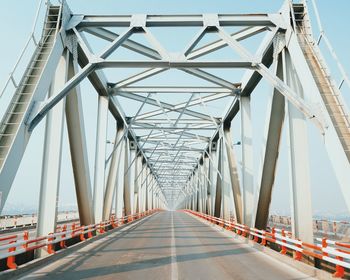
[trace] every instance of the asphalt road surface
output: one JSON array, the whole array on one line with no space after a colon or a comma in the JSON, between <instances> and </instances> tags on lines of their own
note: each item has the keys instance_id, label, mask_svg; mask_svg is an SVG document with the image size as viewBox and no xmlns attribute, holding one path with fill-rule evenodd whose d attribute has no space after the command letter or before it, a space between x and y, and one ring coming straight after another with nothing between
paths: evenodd
<instances>
[{"instance_id":1,"label":"asphalt road surface","mask_svg":"<svg viewBox=\"0 0 350 280\"><path fill-rule=\"evenodd\" d=\"M144 219L122 231L115 232L108 236L94 242L64 258L30 272L21 279L143 279L147 280L168 279L218 279L222 280L229 279L295 279L313 279L291 267L239 241L226 236L214 228L183 212L162 212Z\"/></svg>"}]
</instances>

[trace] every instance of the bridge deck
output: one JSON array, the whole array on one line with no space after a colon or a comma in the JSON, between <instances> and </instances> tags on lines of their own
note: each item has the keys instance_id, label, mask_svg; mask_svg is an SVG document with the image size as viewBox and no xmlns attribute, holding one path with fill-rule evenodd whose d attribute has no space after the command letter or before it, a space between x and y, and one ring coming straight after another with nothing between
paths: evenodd
<instances>
[{"instance_id":1,"label":"bridge deck","mask_svg":"<svg viewBox=\"0 0 350 280\"><path fill-rule=\"evenodd\" d=\"M124 231L114 233L83 248L72 254L45 267L37 269L26 275L23 279L36 279L40 278L55 279L139 279L283 279L313 279L300 272L239 241L229 238L212 227L183 212L161 212L144 220Z\"/></svg>"}]
</instances>

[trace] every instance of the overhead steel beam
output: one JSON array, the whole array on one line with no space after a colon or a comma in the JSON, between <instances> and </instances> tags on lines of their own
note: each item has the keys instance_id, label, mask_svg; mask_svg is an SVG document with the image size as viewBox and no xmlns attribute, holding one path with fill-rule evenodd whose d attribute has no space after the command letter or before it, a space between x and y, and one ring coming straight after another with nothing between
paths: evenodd
<instances>
[{"instance_id":1,"label":"overhead steel beam","mask_svg":"<svg viewBox=\"0 0 350 280\"><path fill-rule=\"evenodd\" d=\"M165 71L168 69L164 68L150 68L152 69L148 69L137 74L120 81L114 84L109 84L115 89L120 89L126 87L131 84L135 83L150 77Z\"/></svg>"},{"instance_id":2,"label":"overhead steel beam","mask_svg":"<svg viewBox=\"0 0 350 280\"><path fill-rule=\"evenodd\" d=\"M248 14L244 15L230 14L218 14L217 18L221 26L269 26L274 27L281 19L281 14ZM145 26L150 27L160 27L183 26L203 26L203 15L199 14L197 15L147 15L146 17ZM109 16L91 15L85 15L76 28L93 27L129 27L132 21L133 17L132 15L113 15Z\"/></svg>"},{"instance_id":3,"label":"overhead steel beam","mask_svg":"<svg viewBox=\"0 0 350 280\"><path fill-rule=\"evenodd\" d=\"M120 96L137 101L141 102L158 107L158 103L155 99L149 98L146 99L146 97L131 93L119 93L118 96ZM174 105L168 104L170 103L161 102L159 103L165 108L166 112L173 111L179 112L180 111L184 108L184 104ZM194 117L202 119L211 120L211 118L205 114L194 111L188 109L184 109L184 114ZM155 116L163 113L163 110L159 109L154 111L142 114L141 114L134 119L135 121L138 120L147 118ZM228 96L231 94L224 93L222 94L216 94L219 96L215 96L215 99L217 99ZM195 99L192 103L187 106L187 107L194 106L196 101Z\"/></svg>"},{"instance_id":4,"label":"overhead steel beam","mask_svg":"<svg viewBox=\"0 0 350 280\"><path fill-rule=\"evenodd\" d=\"M217 93L234 93L233 90L227 88L219 87L209 87L201 86L203 87L187 86L176 86L172 87L162 86L128 86L115 91L111 90L112 93L118 95L120 91L121 92L136 93ZM236 87L240 87L240 83L236 83L235 85Z\"/></svg>"},{"instance_id":5,"label":"overhead steel beam","mask_svg":"<svg viewBox=\"0 0 350 280\"><path fill-rule=\"evenodd\" d=\"M241 60L233 61L228 60L224 61L181 61L175 60L173 61L169 60L146 61L141 61L109 60L99 60L91 64L100 69L105 68L145 68L149 67L154 68L170 69L175 68L175 69L198 68L227 68L231 69L233 68L254 69L253 61L239 61ZM152 75L156 75L153 72ZM150 75L151 77L150 73L146 73Z\"/></svg>"},{"instance_id":6,"label":"overhead steel beam","mask_svg":"<svg viewBox=\"0 0 350 280\"><path fill-rule=\"evenodd\" d=\"M228 45L222 40L218 40L213 42L199 48L195 49L186 56L187 59L194 59L213 52L222 48L226 47ZM238 41L240 41L260 33L266 31L268 27L264 26L252 26L245 28L234 33L230 35Z\"/></svg>"},{"instance_id":7,"label":"overhead steel beam","mask_svg":"<svg viewBox=\"0 0 350 280\"><path fill-rule=\"evenodd\" d=\"M219 93L217 94L209 95L204 97L195 99L193 100L189 103L185 102L175 105L168 104L163 102L161 102L162 106L164 107L166 112L173 111L177 111L181 110L185 107L189 107L197 105L202 104L202 102L208 102L216 100L222 98L230 96L232 96L232 94L223 93ZM136 121L143 119L150 118L159 115L163 113L163 110L159 109L154 111L139 115L135 120ZM193 117L197 117L202 119L212 121L213 119L211 116L206 115L202 113L197 113L196 111L196 114L191 113ZM187 115L191 115L189 114L188 113L188 109L187 109L183 112ZM217 123L221 122L217 119L219 118L214 118L214 119Z\"/></svg>"},{"instance_id":8,"label":"overhead steel beam","mask_svg":"<svg viewBox=\"0 0 350 280\"><path fill-rule=\"evenodd\" d=\"M153 49L134 41L130 39L127 39L126 41L122 43L122 46L128 49L138 53L154 59L161 59L160 55L154 50ZM82 31L89 33L98 37L106 40L111 41L115 40L115 39L121 35L119 35L107 29L99 27L89 27L87 28L83 28Z\"/></svg>"}]
</instances>

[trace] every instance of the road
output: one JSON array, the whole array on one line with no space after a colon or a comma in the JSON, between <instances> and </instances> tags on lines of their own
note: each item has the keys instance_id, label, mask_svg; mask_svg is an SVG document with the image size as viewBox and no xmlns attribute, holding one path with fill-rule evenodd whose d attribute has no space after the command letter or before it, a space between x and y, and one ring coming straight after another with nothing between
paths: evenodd
<instances>
[{"instance_id":1,"label":"road","mask_svg":"<svg viewBox=\"0 0 350 280\"><path fill-rule=\"evenodd\" d=\"M270 279L314 279L263 253L252 248L240 241L228 237L214 228L183 212L161 212L143 220L122 232L116 232L92 243L70 255L64 258L30 272L23 279L118 279L203 279Z\"/></svg>"}]
</instances>

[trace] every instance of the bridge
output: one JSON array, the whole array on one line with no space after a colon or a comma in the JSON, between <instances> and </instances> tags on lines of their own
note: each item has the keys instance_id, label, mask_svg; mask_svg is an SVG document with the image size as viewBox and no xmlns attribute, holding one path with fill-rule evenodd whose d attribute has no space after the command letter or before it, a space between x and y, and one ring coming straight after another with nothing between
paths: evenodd
<instances>
[{"instance_id":1,"label":"bridge","mask_svg":"<svg viewBox=\"0 0 350 280\"><path fill-rule=\"evenodd\" d=\"M85 14L71 10L66 1L40 1L32 31L1 93L1 102L6 104L0 125L0 213L4 207L30 142L40 127L44 125L43 150L38 211L33 232L24 227L0 236L0 279L35 279L39 278L70 279L94 278L127 279L320 279L350 278L350 241L343 236L337 240L314 231L310 167L315 160L309 152L309 135L311 130L320 139L347 208L350 209L350 127L348 111L342 90L350 87L350 81L323 28L316 2L286 0L276 13L212 14ZM285 143L287 147L288 179L285 183L291 194L289 227L269 225L271 202L280 160L281 148ZM72 174L79 219L58 225L58 209L61 168L68 168ZM255 131L263 132L262 156L259 160L254 151ZM340 75L338 84L330 73L325 54L338 67ZM266 115L252 110L252 104L257 97L266 103ZM320 36L313 35L310 9L315 16ZM92 166L88 143L92 137L95 144ZM86 98L91 99L96 109L95 115L87 107ZM41 35L37 36L40 14L44 18ZM257 127L253 118L264 119L264 128ZM70 163L61 159L65 148L69 152ZM319 46L325 44L328 54ZM109 138L112 129L114 139Z\"/></svg>"}]
</instances>

